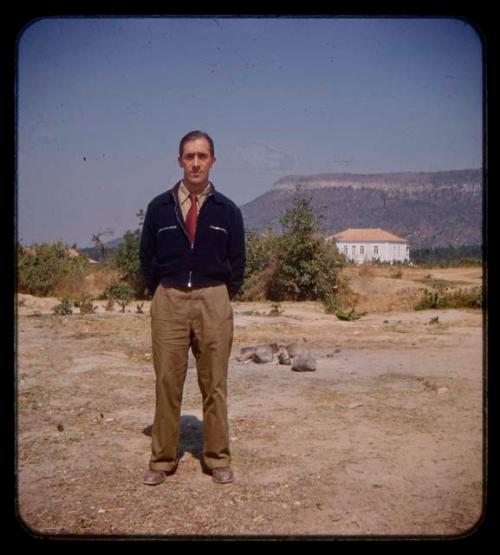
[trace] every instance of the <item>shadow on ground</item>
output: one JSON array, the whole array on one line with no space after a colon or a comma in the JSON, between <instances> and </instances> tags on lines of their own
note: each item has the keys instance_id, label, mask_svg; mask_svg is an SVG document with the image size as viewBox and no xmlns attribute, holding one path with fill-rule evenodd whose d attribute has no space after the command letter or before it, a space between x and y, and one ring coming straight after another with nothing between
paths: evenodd
<instances>
[{"instance_id":1,"label":"shadow on ground","mask_svg":"<svg viewBox=\"0 0 500 555\"><path fill-rule=\"evenodd\" d=\"M203 460L203 422L199 420L197 416L189 414L181 415L180 422L179 460L183 457L186 452L190 453L193 457L198 460L204 473L211 473L205 466ZM143 434L151 438L153 425L149 425L142 430Z\"/></svg>"}]
</instances>

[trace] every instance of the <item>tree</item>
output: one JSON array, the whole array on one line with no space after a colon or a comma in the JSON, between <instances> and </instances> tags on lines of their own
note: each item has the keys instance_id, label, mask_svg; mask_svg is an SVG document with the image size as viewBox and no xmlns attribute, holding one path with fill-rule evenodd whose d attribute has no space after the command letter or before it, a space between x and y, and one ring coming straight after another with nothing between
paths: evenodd
<instances>
[{"instance_id":1,"label":"tree","mask_svg":"<svg viewBox=\"0 0 500 555\"><path fill-rule=\"evenodd\" d=\"M122 282L115 282L108 286L104 292L105 297L110 300L115 301L122 307L122 312L125 313L125 308L134 298L134 293L133 289L126 284Z\"/></svg>"},{"instance_id":2,"label":"tree","mask_svg":"<svg viewBox=\"0 0 500 555\"><path fill-rule=\"evenodd\" d=\"M102 236L107 235L113 235L114 231L110 229L106 229L108 230L100 231L92 235L92 241L94 244L95 248L101 251L101 255L103 260L105 257L105 251L108 247L105 245L101 239Z\"/></svg>"},{"instance_id":3,"label":"tree","mask_svg":"<svg viewBox=\"0 0 500 555\"><path fill-rule=\"evenodd\" d=\"M295 194L293 205L280 220L283 232L279 240L279 245L277 256L276 272L270 285L269 296L272 300L319 300L323 301L335 291L337 274L337 270L341 265L341 259L334 243L326 243L320 234L319 219L312 208L311 199Z\"/></svg>"},{"instance_id":4,"label":"tree","mask_svg":"<svg viewBox=\"0 0 500 555\"><path fill-rule=\"evenodd\" d=\"M145 284L141 273L140 256L140 244L141 232L145 214L142 208L136 215L139 219L139 227L133 231L127 230L123 236L123 240L114 256L114 260L117 266L123 273L123 278L128 285L132 288L137 298L144 298L145 294Z\"/></svg>"},{"instance_id":5,"label":"tree","mask_svg":"<svg viewBox=\"0 0 500 555\"><path fill-rule=\"evenodd\" d=\"M274 301L293 300L319 300L324 302L333 298L337 291L337 270L342 264L341 258L334 243L326 243L320 233L320 215L316 214L312 207L311 200L296 193L291 208L287 210L281 219L282 231L281 235L274 234L270 231L266 234L247 233L247 265L243 289L239 296L240 300L259 300L266 299Z\"/></svg>"},{"instance_id":6,"label":"tree","mask_svg":"<svg viewBox=\"0 0 500 555\"><path fill-rule=\"evenodd\" d=\"M81 282L89 267L88 261L83 257L70 257L67 244L61 242L36 244L27 247L17 244L17 283L19 292L42 296L52 295L63 279L73 279L77 282Z\"/></svg>"}]
</instances>

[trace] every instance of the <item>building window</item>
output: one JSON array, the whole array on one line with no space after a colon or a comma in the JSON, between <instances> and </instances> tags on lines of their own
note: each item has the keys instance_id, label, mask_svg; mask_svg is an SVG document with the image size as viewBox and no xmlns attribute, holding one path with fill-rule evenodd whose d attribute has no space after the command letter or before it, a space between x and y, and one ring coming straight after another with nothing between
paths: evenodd
<instances>
[{"instance_id":1,"label":"building window","mask_svg":"<svg viewBox=\"0 0 500 555\"><path fill-rule=\"evenodd\" d=\"M347 257L348 253L348 247L346 244L343 249L344 249L344 253Z\"/></svg>"},{"instance_id":2,"label":"building window","mask_svg":"<svg viewBox=\"0 0 500 555\"><path fill-rule=\"evenodd\" d=\"M356 246L354 245L352 245L352 255L354 256L356 253Z\"/></svg>"},{"instance_id":3,"label":"building window","mask_svg":"<svg viewBox=\"0 0 500 555\"><path fill-rule=\"evenodd\" d=\"M363 255L364 255L364 246L360 246L360 254Z\"/></svg>"},{"instance_id":4,"label":"building window","mask_svg":"<svg viewBox=\"0 0 500 555\"><path fill-rule=\"evenodd\" d=\"M374 254L377 255L378 255L379 252L378 247L379 246L374 246Z\"/></svg>"}]
</instances>

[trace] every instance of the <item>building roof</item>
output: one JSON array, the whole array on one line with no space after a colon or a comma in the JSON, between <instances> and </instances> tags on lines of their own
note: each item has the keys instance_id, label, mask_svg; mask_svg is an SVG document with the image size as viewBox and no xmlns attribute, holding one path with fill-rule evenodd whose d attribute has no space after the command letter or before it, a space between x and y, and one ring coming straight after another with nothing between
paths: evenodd
<instances>
[{"instance_id":1,"label":"building roof","mask_svg":"<svg viewBox=\"0 0 500 555\"><path fill-rule=\"evenodd\" d=\"M398 242L407 243L408 241L380 228L350 228L326 238L328 239L334 239L337 241L348 241L361 242L365 241L374 242Z\"/></svg>"}]
</instances>

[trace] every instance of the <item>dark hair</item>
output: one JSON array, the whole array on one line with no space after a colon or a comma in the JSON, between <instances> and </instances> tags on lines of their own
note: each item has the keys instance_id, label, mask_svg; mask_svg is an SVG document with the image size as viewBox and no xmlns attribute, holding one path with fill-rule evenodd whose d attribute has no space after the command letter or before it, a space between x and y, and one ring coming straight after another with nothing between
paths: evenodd
<instances>
[{"instance_id":1,"label":"dark hair","mask_svg":"<svg viewBox=\"0 0 500 555\"><path fill-rule=\"evenodd\" d=\"M202 138L206 139L208 141L210 148L210 152L213 159L214 157L214 144L212 138L206 133L197 129L186 134L181 140L179 146L179 156L182 157L184 144L189 141L190 141Z\"/></svg>"}]
</instances>

